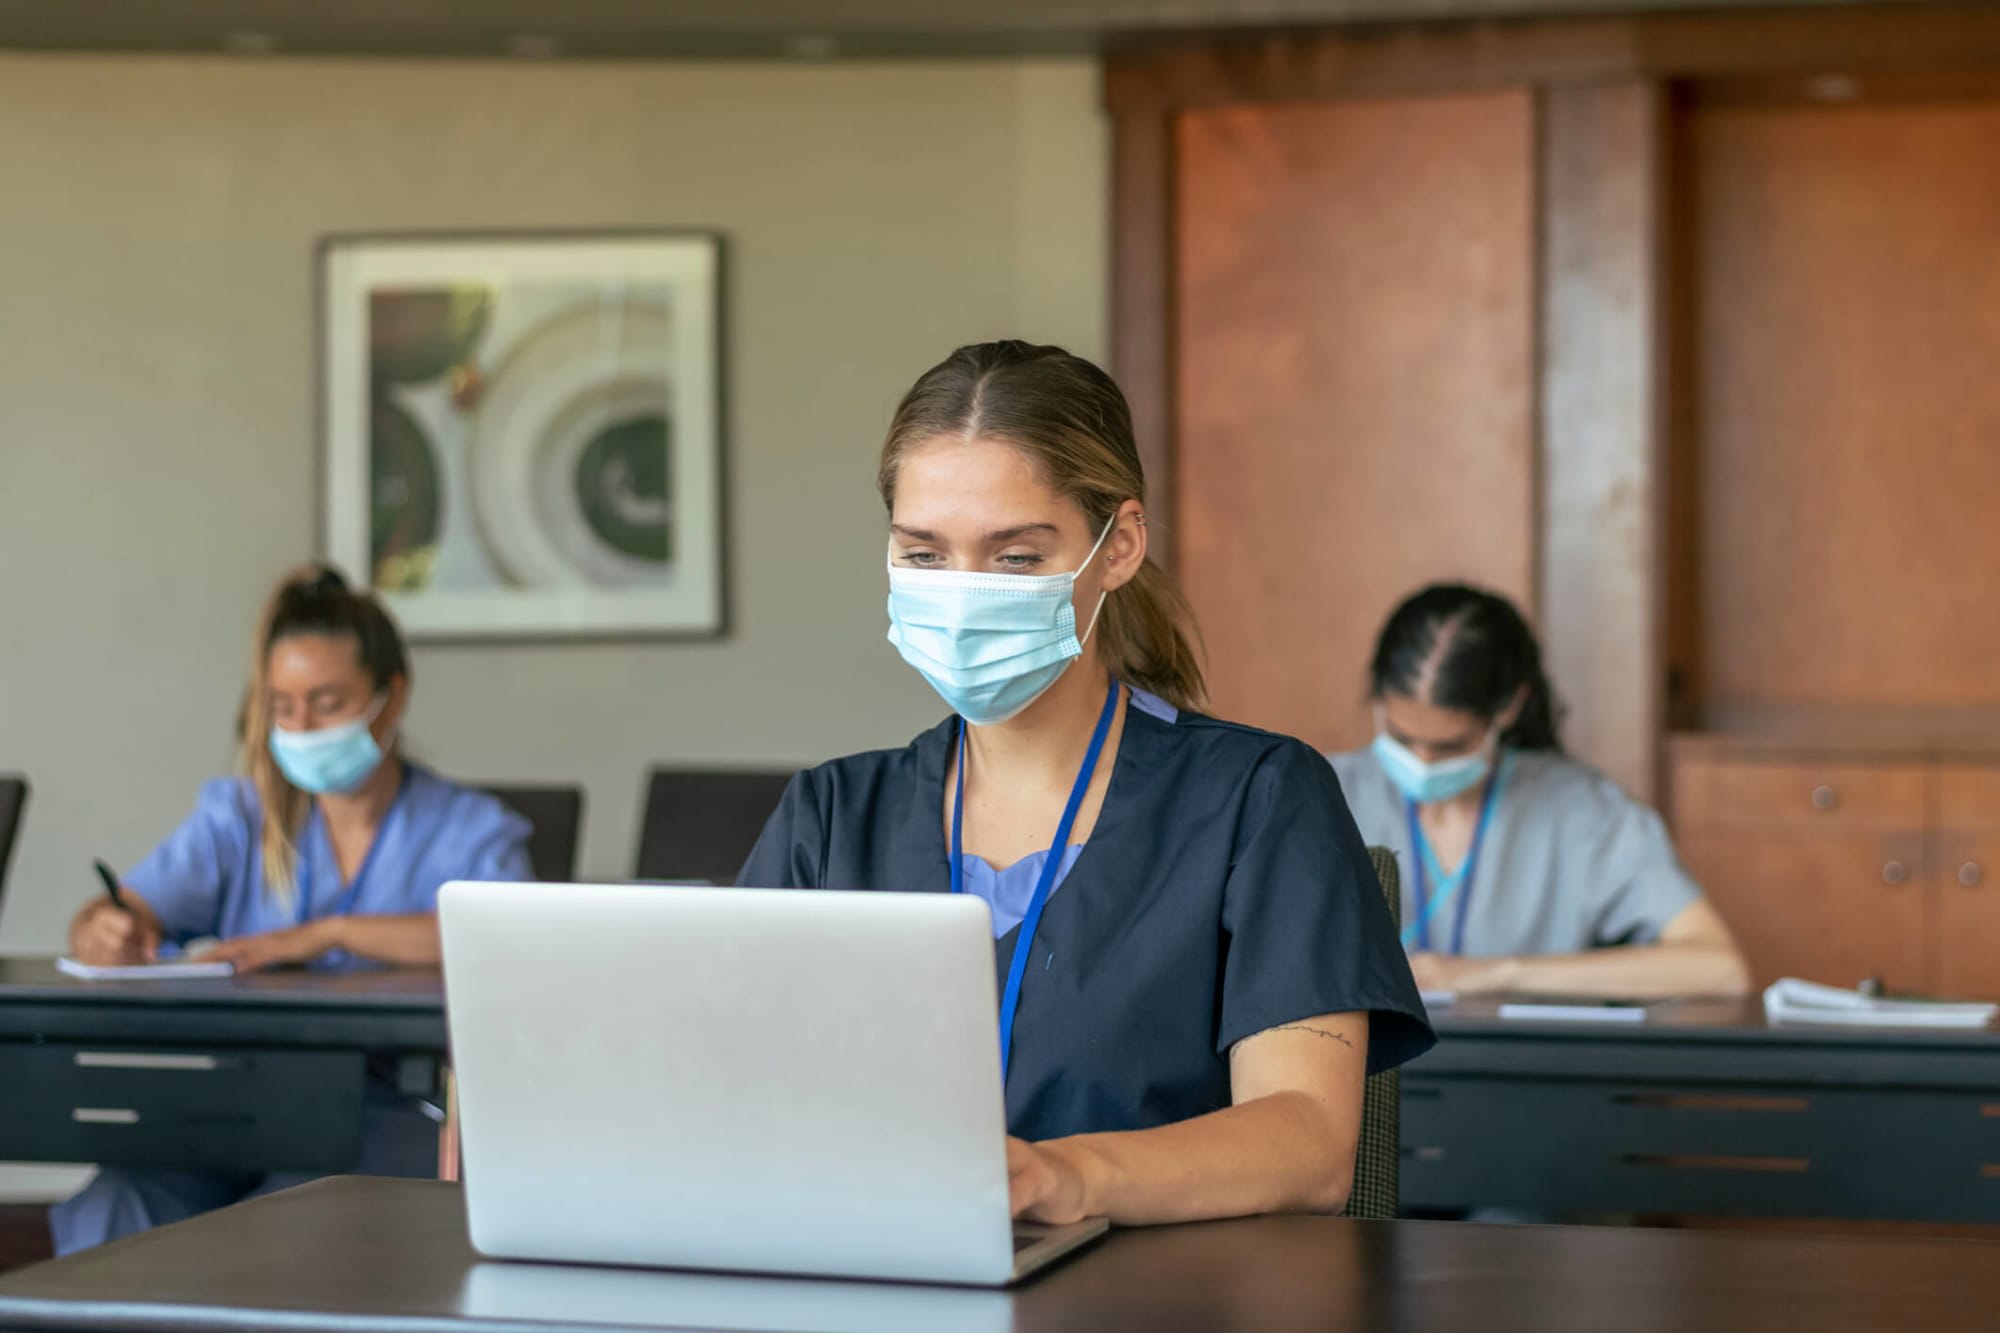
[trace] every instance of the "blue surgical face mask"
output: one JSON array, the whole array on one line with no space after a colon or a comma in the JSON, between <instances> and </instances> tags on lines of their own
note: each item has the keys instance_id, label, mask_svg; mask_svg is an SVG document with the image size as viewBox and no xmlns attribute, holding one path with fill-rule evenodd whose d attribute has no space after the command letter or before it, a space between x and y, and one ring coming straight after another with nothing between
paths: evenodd
<instances>
[{"instance_id":1,"label":"blue surgical face mask","mask_svg":"<svg viewBox=\"0 0 2000 1333\"><path fill-rule=\"evenodd\" d=\"M1114 523L1107 526L1077 572L1043 576L889 567L889 641L964 721L981 727L1007 721L1036 701L1081 653L1105 601L1102 595L1081 638L1075 633L1074 586L1078 575L1091 564Z\"/></svg>"},{"instance_id":2,"label":"blue surgical face mask","mask_svg":"<svg viewBox=\"0 0 2000 1333\"><path fill-rule=\"evenodd\" d=\"M310 731L290 731L274 726L269 736L269 748L280 770L295 787L313 794L345 794L358 788L373 772L384 756L369 727L386 705L387 694L380 696L366 715L346 723Z\"/></svg>"},{"instance_id":3,"label":"blue surgical face mask","mask_svg":"<svg viewBox=\"0 0 2000 1333\"><path fill-rule=\"evenodd\" d=\"M1473 753L1431 763L1419 759L1409 748L1382 731L1378 731L1372 747L1378 761L1392 782L1407 799L1417 804L1428 804L1448 800L1469 790L1485 780L1491 770L1495 739L1492 735Z\"/></svg>"}]
</instances>

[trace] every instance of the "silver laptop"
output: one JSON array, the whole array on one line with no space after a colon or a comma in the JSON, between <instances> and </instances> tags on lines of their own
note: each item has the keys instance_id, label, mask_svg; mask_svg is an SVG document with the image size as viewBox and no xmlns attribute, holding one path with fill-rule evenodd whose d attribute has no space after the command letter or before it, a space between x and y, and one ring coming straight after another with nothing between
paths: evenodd
<instances>
[{"instance_id":1,"label":"silver laptop","mask_svg":"<svg viewBox=\"0 0 2000 1333\"><path fill-rule=\"evenodd\" d=\"M440 892L448 1025L457 1077L470 1240L483 1257L997 1285L1016 1280L1105 1232L1101 1218L1062 1228L1025 1227L1010 1221L990 917L983 901L959 895L454 882Z\"/></svg>"}]
</instances>

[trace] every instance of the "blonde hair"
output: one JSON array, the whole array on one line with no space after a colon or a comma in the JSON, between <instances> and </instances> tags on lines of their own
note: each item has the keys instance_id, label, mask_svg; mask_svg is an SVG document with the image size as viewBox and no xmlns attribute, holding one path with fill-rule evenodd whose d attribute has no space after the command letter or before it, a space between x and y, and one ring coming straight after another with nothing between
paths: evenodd
<instances>
[{"instance_id":1,"label":"blonde hair","mask_svg":"<svg viewBox=\"0 0 2000 1333\"><path fill-rule=\"evenodd\" d=\"M239 766L256 795L261 811L260 852L267 893L288 902L296 890L297 842L310 809L312 797L286 779L271 753L269 739L273 726L269 673L271 650L283 639L308 633L355 640L359 662L377 691L386 690L395 678L409 676L407 650L392 618L373 593L352 590L338 572L326 565L310 564L291 571L277 585L263 607L253 641L249 677L239 719Z\"/></svg>"},{"instance_id":2,"label":"blonde hair","mask_svg":"<svg viewBox=\"0 0 2000 1333\"><path fill-rule=\"evenodd\" d=\"M1000 440L1023 451L1051 487L1078 506L1098 534L1110 523L1125 500L1144 501L1145 485L1127 401L1111 377L1093 364L1062 349L1011 340L963 346L918 379L897 408L887 434L878 470L878 490L891 510L900 461L913 448L939 436ZM1207 706L1206 686L1197 651L1199 636L1192 610L1170 575L1148 558L1132 580L1108 594L1095 634L1101 659L1114 678L1145 689L1180 709L1203 712Z\"/></svg>"}]
</instances>

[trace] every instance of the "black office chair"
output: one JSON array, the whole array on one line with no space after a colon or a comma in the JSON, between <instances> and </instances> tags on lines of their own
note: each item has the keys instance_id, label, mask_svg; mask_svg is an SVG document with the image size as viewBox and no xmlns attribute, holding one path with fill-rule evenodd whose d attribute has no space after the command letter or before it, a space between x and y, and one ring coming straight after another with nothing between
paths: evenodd
<instances>
[{"instance_id":1,"label":"black office chair","mask_svg":"<svg viewBox=\"0 0 2000 1333\"><path fill-rule=\"evenodd\" d=\"M545 882L566 882L574 880L584 800L582 788L575 786L488 785L483 788L533 825L528 850L535 876Z\"/></svg>"},{"instance_id":2,"label":"black office chair","mask_svg":"<svg viewBox=\"0 0 2000 1333\"><path fill-rule=\"evenodd\" d=\"M775 809L792 775L790 771L654 769L650 772L634 877L643 880L701 880L724 885L734 882L769 817Z\"/></svg>"},{"instance_id":3,"label":"black office chair","mask_svg":"<svg viewBox=\"0 0 2000 1333\"><path fill-rule=\"evenodd\" d=\"M24 776L0 777L0 896L4 896L8 867L20 825L30 795L30 785Z\"/></svg>"},{"instance_id":4,"label":"black office chair","mask_svg":"<svg viewBox=\"0 0 2000 1333\"><path fill-rule=\"evenodd\" d=\"M1343 1217L1391 1220L1398 1215L1400 1160L1400 1072L1393 1070L1366 1079L1362 1120L1352 1187ZM1369 847L1369 855L1389 906L1392 919L1400 928L1400 874L1393 852L1383 847Z\"/></svg>"}]
</instances>

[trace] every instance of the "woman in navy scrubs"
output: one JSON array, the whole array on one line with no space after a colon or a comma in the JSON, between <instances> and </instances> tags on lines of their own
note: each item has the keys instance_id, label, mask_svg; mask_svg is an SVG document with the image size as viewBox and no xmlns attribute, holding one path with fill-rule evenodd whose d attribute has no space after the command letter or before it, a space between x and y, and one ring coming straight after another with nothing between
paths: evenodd
<instances>
[{"instance_id":1,"label":"woman in navy scrubs","mask_svg":"<svg viewBox=\"0 0 2000 1333\"><path fill-rule=\"evenodd\" d=\"M889 511L890 639L956 714L903 748L840 759L796 776L741 874L747 886L973 892L993 908L1014 1214L1056 1224L1100 1213L1121 1224L1159 1223L1287 1210L1339 1210L1350 1189L1365 1077L1419 1055L1433 1039L1373 871L1330 768L1303 742L1206 717L1190 613L1164 572L1148 562L1143 480L1125 398L1102 370L1059 349L1005 341L962 348L919 379L897 410L880 460L879 487ZM1259 533L1243 532L1243 559L1259 558Z\"/></svg>"}]
</instances>

